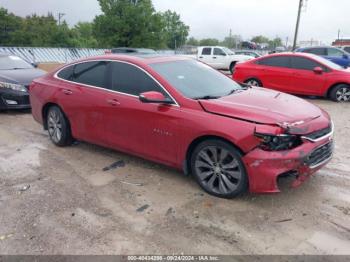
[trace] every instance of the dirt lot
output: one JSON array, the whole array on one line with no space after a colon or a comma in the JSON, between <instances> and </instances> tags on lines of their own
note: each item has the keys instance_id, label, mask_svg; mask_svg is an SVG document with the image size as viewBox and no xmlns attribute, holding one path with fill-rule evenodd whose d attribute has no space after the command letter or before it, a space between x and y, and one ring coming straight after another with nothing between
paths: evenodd
<instances>
[{"instance_id":1,"label":"dirt lot","mask_svg":"<svg viewBox=\"0 0 350 262\"><path fill-rule=\"evenodd\" d=\"M218 199L203 193L193 180L177 171L137 158L89 144L80 143L68 148L58 148L51 144L47 135L28 112L0 113L0 254L171 254L175 253L200 254L350 254L350 108L350 104L339 104L322 100L309 100L330 112L336 125L336 146L334 158L330 164L298 189L291 189L285 185L283 193L272 195L248 195L232 200ZM107 171L101 171L105 167L119 160L125 161L125 166Z\"/></svg>"}]
</instances>

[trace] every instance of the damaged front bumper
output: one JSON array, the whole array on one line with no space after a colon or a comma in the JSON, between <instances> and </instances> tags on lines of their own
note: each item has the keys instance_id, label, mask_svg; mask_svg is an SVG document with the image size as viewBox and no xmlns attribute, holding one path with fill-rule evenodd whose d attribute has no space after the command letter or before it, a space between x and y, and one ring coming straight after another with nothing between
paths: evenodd
<instances>
[{"instance_id":1,"label":"damaged front bumper","mask_svg":"<svg viewBox=\"0 0 350 262\"><path fill-rule=\"evenodd\" d=\"M313 141L303 138L303 144L293 149L286 151L265 151L259 148L257 148L245 155L243 158L247 171L249 179L249 187L251 192L258 193L271 193L280 192L277 183L278 177L287 174L295 174L296 178L292 185L294 187L298 186L306 180L330 161L332 157L334 144L332 134L325 137Z\"/></svg>"}]
</instances>

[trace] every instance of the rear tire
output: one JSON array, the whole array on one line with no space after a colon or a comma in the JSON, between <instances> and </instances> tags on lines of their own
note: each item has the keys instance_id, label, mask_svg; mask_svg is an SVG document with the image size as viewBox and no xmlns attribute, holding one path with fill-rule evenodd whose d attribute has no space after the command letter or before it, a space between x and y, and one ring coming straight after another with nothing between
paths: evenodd
<instances>
[{"instance_id":1,"label":"rear tire","mask_svg":"<svg viewBox=\"0 0 350 262\"><path fill-rule=\"evenodd\" d=\"M262 83L259 79L255 78L251 78L246 80L245 79L244 83L251 86L262 87L263 87Z\"/></svg>"},{"instance_id":2,"label":"rear tire","mask_svg":"<svg viewBox=\"0 0 350 262\"><path fill-rule=\"evenodd\" d=\"M350 101L350 86L346 84L339 84L332 88L332 89L329 94L329 98L334 101L337 102L346 102Z\"/></svg>"},{"instance_id":3,"label":"rear tire","mask_svg":"<svg viewBox=\"0 0 350 262\"><path fill-rule=\"evenodd\" d=\"M50 136L50 140L57 146L58 146L62 147L71 145L73 141L69 122L59 107L55 106L51 106L48 110L47 116L46 118L49 136Z\"/></svg>"},{"instance_id":4,"label":"rear tire","mask_svg":"<svg viewBox=\"0 0 350 262\"><path fill-rule=\"evenodd\" d=\"M248 179L244 164L243 163L241 154L235 147L228 143L218 139L210 139L199 144L193 151L190 162L191 164L191 170L197 182L202 188L203 190L212 195L222 198L233 198L247 191L248 187Z\"/></svg>"}]
</instances>

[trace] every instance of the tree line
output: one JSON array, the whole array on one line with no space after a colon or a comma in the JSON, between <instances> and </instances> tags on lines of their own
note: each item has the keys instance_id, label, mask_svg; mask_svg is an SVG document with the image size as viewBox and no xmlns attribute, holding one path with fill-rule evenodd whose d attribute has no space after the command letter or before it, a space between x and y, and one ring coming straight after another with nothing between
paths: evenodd
<instances>
[{"instance_id":1,"label":"tree line","mask_svg":"<svg viewBox=\"0 0 350 262\"><path fill-rule=\"evenodd\" d=\"M95 17L92 22L80 22L71 27L64 21L60 24L51 12L46 15L38 15L34 14L23 18L9 12L5 9L0 7L0 46L55 47L102 48L109 48L122 46L129 47L139 47L159 49L175 49L185 44L197 46L202 45L221 45L230 48L237 48L242 41L241 35L232 35L227 37L222 41L214 38L198 39L192 37L188 38L190 27L183 22L179 14L170 10L163 12L157 12L154 8L151 0L97 0L101 8L102 14ZM250 40L257 43L267 43L271 48L282 45L282 40L277 37L273 40L263 36L256 36Z\"/></svg>"},{"instance_id":2,"label":"tree line","mask_svg":"<svg viewBox=\"0 0 350 262\"><path fill-rule=\"evenodd\" d=\"M165 12L156 12L152 4L152 0L98 0L102 11L101 15L96 16L92 22L79 22L71 29L65 21L59 24L57 20L52 13L45 15L31 15L24 18L17 16L5 9L0 7L0 46L60 47L109 48L121 46L143 47L156 49L169 48L173 49L179 46L184 45L188 36L190 27L181 21L180 15L169 10Z\"/></svg>"}]
</instances>

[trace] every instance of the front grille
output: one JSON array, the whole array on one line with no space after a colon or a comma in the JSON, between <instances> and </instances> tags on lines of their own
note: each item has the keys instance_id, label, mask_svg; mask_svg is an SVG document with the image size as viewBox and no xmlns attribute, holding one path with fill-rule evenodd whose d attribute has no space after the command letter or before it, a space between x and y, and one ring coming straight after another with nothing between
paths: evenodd
<instances>
[{"instance_id":1,"label":"front grille","mask_svg":"<svg viewBox=\"0 0 350 262\"><path fill-rule=\"evenodd\" d=\"M317 139L327 135L328 134L332 132L332 127L330 124L330 126L324 129L319 130L317 131L304 136L306 138L312 140L317 140Z\"/></svg>"},{"instance_id":2,"label":"front grille","mask_svg":"<svg viewBox=\"0 0 350 262\"><path fill-rule=\"evenodd\" d=\"M324 162L330 158L331 158L333 150L333 142L330 142L320 147L315 150L306 158L305 163L306 164L310 167L315 167Z\"/></svg>"}]
</instances>

